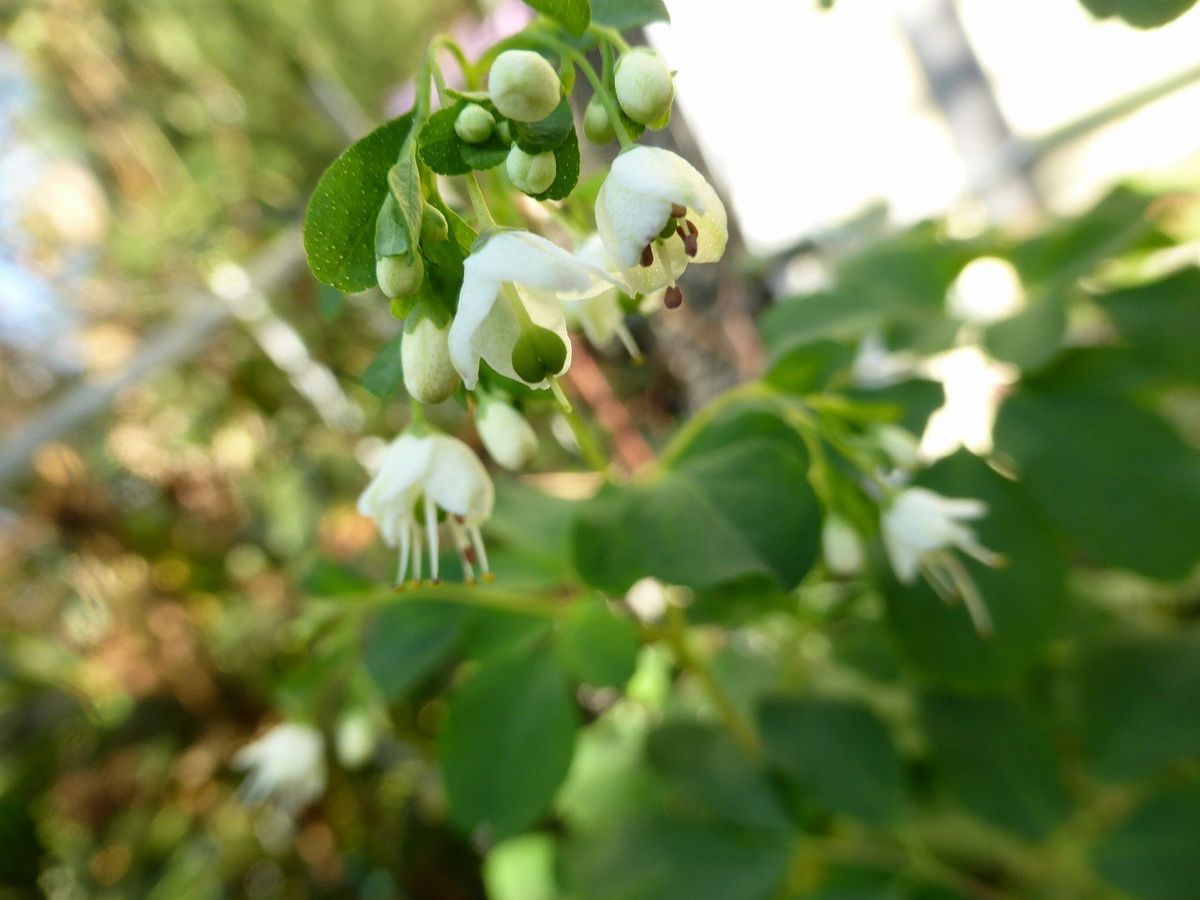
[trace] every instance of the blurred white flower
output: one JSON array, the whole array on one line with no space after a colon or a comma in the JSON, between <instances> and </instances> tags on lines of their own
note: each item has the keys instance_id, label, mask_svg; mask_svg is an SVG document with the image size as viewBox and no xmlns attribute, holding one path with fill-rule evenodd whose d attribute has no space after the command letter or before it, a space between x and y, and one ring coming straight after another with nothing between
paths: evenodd
<instances>
[{"instance_id":1,"label":"blurred white flower","mask_svg":"<svg viewBox=\"0 0 1200 900\"><path fill-rule=\"evenodd\" d=\"M338 723L335 735L335 746L338 760L347 769L357 769L369 761L374 754L378 736L376 724L370 713L362 709L354 709L343 715Z\"/></svg>"},{"instance_id":2,"label":"blurred white flower","mask_svg":"<svg viewBox=\"0 0 1200 900\"><path fill-rule=\"evenodd\" d=\"M987 514L987 505L981 500L948 498L919 486L901 490L884 511L882 517L882 534L889 559L899 580L907 585L915 582L923 562L938 551L957 548L986 564L996 564L1000 558L979 544L973 529L962 523L979 519Z\"/></svg>"},{"instance_id":3,"label":"blurred white flower","mask_svg":"<svg viewBox=\"0 0 1200 900\"><path fill-rule=\"evenodd\" d=\"M400 548L396 585L404 583L411 562L414 581L422 580L423 534L428 543L431 576L435 583L439 580L439 511L445 513L467 582L473 581L476 563L487 578L490 570L479 526L491 516L494 500L494 488L490 476L473 450L460 440L434 431L407 431L392 442L384 452L379 470L358 500L358 511L374 520L386 545Z\"/></svg>"},{"instance_id":4,"label":"blurred white flower","mask_svg":"<svg viewBox=\"0 0 1200 900\"><path fill-rule=\"evenodd\" d=\"M931 415L921 440L920 455L928 462L949 455L962 446L977 454L983 455L991 452L993 439L992 434L997 411L1008 389L1020 377L1017 367L991 359L980 347L970 345L958 347L931 359L924 366L925 371L943 384L945 403Z\"/></svg>"},{"instance_id":5,"label":"blurred white flower","mask_svg":"<svg viewBox=\"0 0 1200 900\"><path fill-rule=\"evenodd\" d=\"M476 395L479 401L476 417L476 427L482 441L490 456L503 467L512 471L519 471L530 463L538 451L538 438L530 423L514 408L504 401Z\"/></svg>"},{"instance_id":6,"label":"blurred white flower","mask_svg":"<svg viewBox=\"0 0 1200 900\"><path fill-rule=\"evenodd\" d=\"M326 770L322 735L317 730L297 723L284 723L276 726L256 740L240 749L233 758L233 767L247 773L240 789L240 795L247 804L268 800L290 815L294 815L322 795L326 785Z\"/></svg>"},{"instance_id":7,"label":"blurred white flower","mask_svg":"<svg viewBox=\"0 0 1200 900\"><path fill-rule=\"evenodd\" d=\"M1013 265L1006 260L996 257L980 257L967 263L947 293L947 311L953 316L969 324L986 325L1011 317L1022 309L1025 303L1024 292L1019 274Z\"/></svg>"},{"instance_id":8,"label":"blurred white flower","mask_svg":"<svg viewBox=\"0 0 1200 900\"><path fill-rule=\"evenodd\" d=\"M570 345L559 294L581 296L600 291L599 283L612 280L606 273L585 263L545 238L523 231L500 231L481 236L464 265L464 277L456 314L449 333L450 359L470 391L476 386L481 358L500 374L539 389L548 386L547 377L563 374L570 365ZM532 364L518 353L520 341L529 341L536 331L539 359ZM550 360L548 350L556 351L556 357Z\"/></svg>"},{"instance_id":9,"label":"blurred white flower","mask_svg":"<svg viewBox=\"0 0 1200 900\"><path fill-rule=\"evenodd\" d=\"M647 294L669 287L664 297L668 306L678 306L683 295L674 284L690 262L715 262L723 256L728 236L727 214L719 196L698 170L678 155L660 148L637 146L618 155L598 194L595 210L597 230L607 251L621 268L625 279L636 293Z\"/></svg>"}]
</instances>

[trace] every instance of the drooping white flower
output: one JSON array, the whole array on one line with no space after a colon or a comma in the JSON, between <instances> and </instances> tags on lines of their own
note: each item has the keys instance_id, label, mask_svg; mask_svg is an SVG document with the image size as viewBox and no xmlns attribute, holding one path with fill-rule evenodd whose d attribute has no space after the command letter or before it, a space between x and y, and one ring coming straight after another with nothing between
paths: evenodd
<instances>
[{"instance_id":1,"label":"drooping white flower","mask_svg":"<svg viewBox=\"0 0 1200 900\"><path fill-rule=\"evenodd\" d=\"M1018 271L1009 261L996 257L978 257L964 267L947 293L947 311L953 316L970 324L986 326L1013 316L1025 306L1024 290Z\"/></svg>"},{"instance_id":2,"label":"drooping white flower","mask_svg":"<svg viewBox=\"0 0 1200 900\"><path fill-rule=\"evenodd\" d=\"M951 454L961 446L981 455L989 453L993 445L993 429L998 411L1006 394L1019 377L1019 368L994 360L979 346L963 345L934 357L924 364L925 373L942 382L946 402L931 415L921 440L920 451L923 460L932 461Z\"/></svg>"},{"instance_id":3,"label":"drooping white flower","mask_svg":"<svg viewBox=\"0 0 1200 900\"><path fill-rule=\"evenodd\" d=\"M576 296L599 291L598 283L613 281L607 273L587 264L545 238L523 231L500 231L482 235L464 265L464 277L456 313L449 335L450 358L469 390L476 388L481 358L501 374L536 388L548 387L547 377L562 374L570 365L570 345L559 295L568 293ZM561 342L561 363L551 368L544 354L537 378L524 378L514 366L514 354L520 340L528 340L532 331L539 340ZM526 367L525 375L535 374Z\"/></svg>"},{"instance_id":4,"label":"drooping white flower","mask_svg":"<svg viewBox=\"0 0 1200 900\"><path fill-rule=\"evenodd\" d=\"M597 229L606 249L623 270L625 279L636 292L646 294L670 286L666 299L669 305L677 305L683 298L674 284L690 262L715 262L723 255L728 236L726 210L714 189L696 169L678 155L660 148L637 146L618 155L598 195L595 210ZM662 236L672 221L676 226L668 235Z\"/></svg>"},{"instance_id":5,"label":"drooping white flower","mask_svg":"<svg viewBox=\"0 0 1200 900\"><path fill-rule=\"evenodd\" d=\"M311 727L296 723L282 723L237 751L232 762L234 768L248 772L239 792L248 804L269 799L290 815L294 815L322 795L326 785L326 771L323 740L320 732Z\"/></svg>"},{"instance_id":6,"label":"drooping white flower","mask_svg":"<svg viewBox=\"0 0 1200 900\"><path fill-rule=\"evenodd\" d=\"M472 449L458 439L432 431L420 433L409 431L396 438L385 451L378 471L358 500L358 511L374 520L386 545L400 549L396 585L403 584L411 564L414 581L421 582L423 546L427 541L431 576L435 583L439 580L439 512L444 512L468 583L473 580L476 563L487 578L490 572L479 526L491 515L494 502L494 486L485 468Z\"/></svg>"},{"instance_id":7,"label":"drooping white flower","mask_svg":"<svg viewBox=\"0 0 1200 900\"><path fill-rule=\"evenodd\" d=\"M480 438L491 457L504 468L514 471L524 469L532 460L538 451L538 438L530 423L514 408L504 401L477 395L479 401L476 418L476 425Z\"/></svg>"},{"instance_id":8,"label":"drooping white flower","mask_svg":"<svg viewBox=\"0 0 1200 900\"><path fill-rule=\"evenodd\" d=\"M915 582L923 562L941 550L958 549L989 565L997 564L1000 557L980 545L972 528L962 523L979 519L987 514L987 504L977 499L949 498L924 488L913 487L902 490L882 514L882 534L890 562L899 580L907 585Z\"/></svg>"}]
</instances>

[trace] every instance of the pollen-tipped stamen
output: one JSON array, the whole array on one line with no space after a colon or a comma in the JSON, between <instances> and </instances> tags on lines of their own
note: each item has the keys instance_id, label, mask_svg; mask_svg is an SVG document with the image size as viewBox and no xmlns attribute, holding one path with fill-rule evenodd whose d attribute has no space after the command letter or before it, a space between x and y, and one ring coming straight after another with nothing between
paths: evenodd
<instances>
[{"instance_id":1,"label":"pollen-tipped stamen","mask_svg":"<svg viewBox=\"0 0 1200 900\"><path fill-rule=\"evenodd\" d=\"M675 309L681 306L683 302L683 291L676 285L670 285L664 293L664 306L668 309Z\"/></svg>"},{"instance_id":2,"label":"pollen-tipped stamen","mask_svg":"<svg viewBox=\"0 0 1200 900\"><path fill-rule=\"evenodd\" d=\"M687 212L687 207L677 203L673 203L671 209L671 217L678 219L683 218Z\"/></svg>"},{"instance_id":3,"label":"pollen-tipped stamen","mask_svg":"<svg viewBox=\"0 0 1200 900\"><path fill-rule=\"evenodd\" d=\"M463 520L461 516L452 516L448 522L452 533L462 569L465 584L473 584L475 580L473 564L475 555L462 524Z\"/></svg>"},{"instance_id":4,"label":"pollen-tipped stamen","mask_svg":"<svg viewBox=\"0 0 1200 900\"><path fill-rule=\"evenodd\" d=\"M482 572L483 580L487 582L494 580L493 574L491 573L485 546L478 525L469 525L468 530L475 553L477 563Z\"/></svg>"},{"instance_id":5,"label":"pollen-tipped stamen","mask_svg":"<svg viewBox=\"0 0 1200 900\"><path fill-rule=\"evenodd\" d=\"M409 564L411 548L411 528L405 523L400 529L399 541L400 545L399 552L399 560L395 582L397 589L403 588Z\"/></svg>"},{"instance_id":6,"label":"pollen-tipped stamen","mask_svg":"<svg viewBox=\"0 0 1200 900\"><path fill-rule=\"evenodd\" d=\"M642 267L650 267L654 264L653 248L652 244L647 244L643 249L640 256L639 262Z\"/></svg>"},{"instance_id":7,"label":"pollen-tipped stamen","mask_svg":"<svg viewBox=\"0 0 1200 900\"><path fill-rule=\"evenodd\" d=\"M614 328L614 332L633 360L638 363L642 362L643 355L632 334L624 322L618 322Z\"/></svg>"},{"instance_id":8,"label":"pollen-tipped stamen","mask_svg":"<svg viewBox=\"0 0 1200 900\"><path fill-rule=\"evenodd\" d=\"M424 501L424 507L425 525L427 534L431 576L432 582L437 585L440 581L439 572L439 545L437 511L434 502L430 496L426 495Z\"/></svg>"},{"instance_id":9,"label":"pollen-tipped stamen","mask_svg":"<svg viewBox=\"0 0 1200 900\"><path fill-rule=\"evenodd\" d=\"M685 254L690 258L694 258L698 252L698 230L694 223L690 220L686 220L683 225L676 227L676 233L683 242Z\"/></svg>"},{"instance_id":10,"label":"pollen-tipped stamen","mask_svg":"<svg viewBox=\"0 0 1200 900\"><path fill-rule=\"evenodd\" d=\"M423 548L423 540L419 525L414 519L410 524L412 548L411 562L412 566L413 584L418 587L422 584Z\"/></svg>"}]
</instances>

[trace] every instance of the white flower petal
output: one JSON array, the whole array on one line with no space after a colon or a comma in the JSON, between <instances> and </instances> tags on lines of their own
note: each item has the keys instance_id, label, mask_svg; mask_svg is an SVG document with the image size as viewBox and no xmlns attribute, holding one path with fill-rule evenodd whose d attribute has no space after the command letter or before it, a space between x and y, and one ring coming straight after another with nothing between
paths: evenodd
<instances>
[{"instance_id":1,"label":"white flower petal","mask_svg":"<svg viewBox=\"0 0 1200 900\"><path fill-rule=\"evenodd\" d=\"M504 305L496 303L501 287L500 282L479 269L470 266L469 257L464 268L464 279L460 292L457 311L452 322L448 336L448 344L451 362L461 377L468 390L474 389L478 379L479 360L481 353L478 346L477 332L485 322L490 319L493 312Z\"/></svg>"},{"instance_id":2,"label":"white flower petal","mask_svg":"<svg viewBox=\"0 0 1200 900\"><path fill-rule=\"evenodd\" d=\"M440 508L453 515L461 516L470 524L478 524L490 517L494 504L494 486L485 468L473 450L460 440L446 435L436 435L433 439L436 445L435 460L424 486L425 494Z\"/></svg>"},{"instance_id":3,"label":"white flower petal","mask_svg":"<svg viewBox=\"0 0 1200 900\"><path fill-rule=\"evenodd\" d=\"M651 197L629 189L616 176L615 165L598 193L595 211L597 230L605 246L617 262L627 271L638 265L643 250L661 231L670 215L673 200L663 197Z\"/></svg>"}]
</instances>

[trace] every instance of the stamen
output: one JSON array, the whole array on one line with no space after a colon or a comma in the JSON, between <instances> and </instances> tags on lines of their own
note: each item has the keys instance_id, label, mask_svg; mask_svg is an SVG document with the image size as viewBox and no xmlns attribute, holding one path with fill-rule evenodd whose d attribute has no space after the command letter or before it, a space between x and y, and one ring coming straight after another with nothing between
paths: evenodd
<instances>
[{"instance_id":1,"label":"stamen","mask_svg":"<svg viewBox=\"0 0 1200 900\"><path fill-rule=\"evenodd\" d=\"M685 253L689 258L694 258L698 252L698 230L694 224L689 219L684 223L686 229L682 226L677 227L676 232L683 242Z\"/></svg>"},{"instance_id":2,"label":"stamen","mask_svg":"<svg viewBox=\"0 0 1200 900\"><path fill-rule=\"evenodd\" d=\"M407 522L401 525L399 539L400 544L399 555L399 562L395 582L398 589L402 587L407 573L409 563L411 547L411 530Z\"/></svg>"},{"instance_id":3,"label":"stamen","mask_svg":"<svg viewBox=\"0 0 1200 900\"><path fill-rule=\"evenodd\" d=\"M421 531L414 518L410 524L410 530L412 538L413 553L412 556L412 572L414 585L419 587L422 583L423 549L423 541Z\"/></svg>"},{"instance_id":4,"label":"stamen","mask_svg":"<svg viewBox=\"0 0 1200 900\"><path fill-rule=\"evenodd\" d=\"M639 262L642 267L650 267L654 261L652 244L647 244L642 250Z\"/></svg>"},{"instance_id":5,"label":"stamen","mask_svg":"<svg viewBox=\"0 0 1200 900\"><path fill-rule=\"evenodd\" d=\"M628 328L623 321L617 323L614 329L614 332L635 363L641 364L644 358L641 351Z\"/></svg>"},{"instance_id":6,"label":"stamen","mask_svg":"<svg viewBox=\"0 0 1200 900\"><path fill-rule=\"evenodd\" d=\"M478 525L470 525L468 529L478 562L479 566L483 573L483 579L488 582L492 581L494 577L491 572L486 551Z\"/></svg>"},{"instance_id":7,"label":"stamen","mask_svg":"<svg viewBox=\"0 0 1200 900\"><path fill-rule=\"evenodd\" d=\"M474 557L474 552L468 541L467 535L462 525L462 517L453 516L449 521L456 549L458 553L465 583L473 584L475 580L473 567Z\"/></svg>"},{"instance_id":8,"label":"stamen","mask_svg":"<svg viewBox=\"0 0 1200 900\"><path fill-rule=\"evenodd\" d=\"M994 631L993 623L988 609L984 600L967 569L957 557L949 556L945 563L949 577L954 584L969 614L976 632L981 637L990 637Z\"/></svg>"},{"instance_id":9,"label":"stamen","mask_svg":"<svg viewBox=\"0 0 1200 900\"><path fill-rule=\"evenodd\" d=\"M671 216L678 219L683 217L687 214L687 209L684 205L677 204L672 204L671 211Z\"/></svg>"},{"instance_id":10,"label":"stamen","mask_svg":"<svg viewBox=\"0 0 1200 900\"><path fill-rule=\"evenodd\" d=\"M683 294L681 289L675 285L671 285L666 290L664 294L664 306L668 309L675 309L682 305L683 301Z\"/></svg>"},{"instance_id":11,"label":"stamen","mask_svg":"<svg viewBox=\"0 0 1200 900\"><path fill-rule=\"evenodd\" d=\"M427 493L424 498L425 524L427 533L431 575L432 580L435 585L440 582L439 573L439 546L437 513L434 501Z\"/></svg>"}]
</instances>

